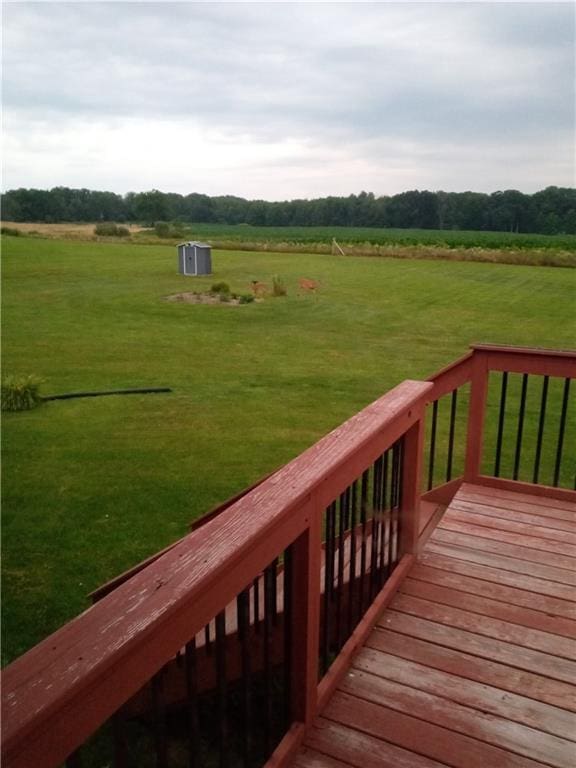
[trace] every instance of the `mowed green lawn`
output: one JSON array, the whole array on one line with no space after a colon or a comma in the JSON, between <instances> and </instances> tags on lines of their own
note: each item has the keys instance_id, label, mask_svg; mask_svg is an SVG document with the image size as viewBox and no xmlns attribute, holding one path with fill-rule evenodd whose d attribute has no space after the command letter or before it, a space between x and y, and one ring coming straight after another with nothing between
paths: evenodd
<instances>
[{"instance_id":1,"label":"mowed green lawn","mask_svg":"<svg viewBox=\"0 0 576 768\"><path fill-rule=\"evenodd\" d=\"M171 386L173 393L49 402L31 413L3 414L3 642L4 662L14 658L87 606L85 593L185 533L190 520L298 454L317 439L403 379L425 377L463 353L474 341L557 347L574 346L575 270L437 261L414 261L225 251L213 253L214 275L204 279L178 276L174 247L115 245L5 238L3 244L3 374L32 373L44 378L43 394L142 386ZM204 290L223 279L237 292L248 292L251 279L270 283L273 275L282 276L290 294L243 306L197 306L164 302L161 297L184 290ZM296 288L300 276L320 281L318 294L301 295Z\"/></svg>"}]
</instances>

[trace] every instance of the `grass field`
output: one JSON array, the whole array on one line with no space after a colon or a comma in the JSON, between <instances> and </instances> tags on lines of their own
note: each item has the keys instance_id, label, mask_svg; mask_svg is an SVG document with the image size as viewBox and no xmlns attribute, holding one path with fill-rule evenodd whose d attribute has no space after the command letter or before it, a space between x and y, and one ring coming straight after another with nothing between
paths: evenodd
<instances>
[{"instance_id":1,"label":"grass field","mask_svg":"<svg viewBox=\"0 0 576 768\"><path fill-rule=\"evenodd\" d=\"M176 273L175 247L3 238L3 374L32 373L44 378L43 394L142 386L171 386L172 394L100 398L46 403L34 411L4 415L3 510L3 661L14 658L87 605L85 596L91 589L185 533L188 521L293 457L335 426L404 378L423 378L461 354L475 341L557 347L574 346L575 271L444 261L422 261L226 251L213 253L215 274L206 278L183 278ZM284 278L289 295L243 306L178 304L161 301L167 294L208 289L213 282L226 279L234 292L245 293L252 279L270 283L274 274ZM318 294L299 295L296 284L300 276L320 281Z\"/></svg>"}]
</instances>

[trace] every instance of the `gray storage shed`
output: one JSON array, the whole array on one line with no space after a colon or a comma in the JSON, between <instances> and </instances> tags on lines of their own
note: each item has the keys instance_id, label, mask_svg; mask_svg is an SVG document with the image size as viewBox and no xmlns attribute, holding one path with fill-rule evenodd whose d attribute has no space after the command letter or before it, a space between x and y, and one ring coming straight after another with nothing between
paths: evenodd
<instances>
[{"instance_id":1,"label":"gray storage shed","mask_svg":"<svg viewBox=\"0 0 576 768\"><path fill-rule=\"evenodd\" d=\"M212 273L211 256L211 246L200 242L190 241L178 245L178 266L180 274L192 276L199 275L208 275Z\"/></svg>"}]
</instances>

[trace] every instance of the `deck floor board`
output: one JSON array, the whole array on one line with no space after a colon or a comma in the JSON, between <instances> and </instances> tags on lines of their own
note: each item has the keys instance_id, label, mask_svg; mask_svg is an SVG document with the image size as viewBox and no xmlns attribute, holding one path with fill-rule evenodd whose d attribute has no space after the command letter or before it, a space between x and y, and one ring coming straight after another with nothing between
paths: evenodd
<instances>
[{"instance_id":1,"label":"deck floor board","mask_svg":"<svg viewBox=\"0 0 576 768\"><path fill-rule=\"evenodd\" d=\"M414 567L383 614L310 732L294 763L301 768L387 768L438 768L535 767L572 768L576 763L576 503L486 487L463 485L431 536Z\"/></svg>"},{"instance_id":2,"label":"deck floor board","mask_svg":"<svg viewBox=\"0 0 576 768\"><path fill-rule=\"evenodd\" d=\"M438 562L432 559L413 568L410 573L410 579L452 588L458 592L489 599L493 601L530 609L544 614L554 621L559 617L563 617L571 621L567 624L568 636L575 637L576 627L576 602L557 598L545 593L538 594L538 587L546 589L546 584L541 581L530 591L516 586L510 586L502 582L506 575L504 571L496 571L492 579L486 579L486 574L473 572L466 576L466 568L453 572L449 569L445 569ZM558 631L560 625L554 624L551 631ZM464 599L460 593L460 600Z\"/></svg>"}]
</instances>

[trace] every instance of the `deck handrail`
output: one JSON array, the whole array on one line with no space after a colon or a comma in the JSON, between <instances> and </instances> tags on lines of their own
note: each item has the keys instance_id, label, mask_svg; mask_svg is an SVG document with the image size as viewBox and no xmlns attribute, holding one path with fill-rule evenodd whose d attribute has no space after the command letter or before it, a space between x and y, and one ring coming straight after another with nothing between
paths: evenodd
<instances>
[{"instance_id":1,"label":"deck handrail","mask_svg":"<svg viewBox=\"0 0 576 768\"><path fill-rule=\"evenodd\" d=\"M3 676L3 763L6 768L56 765L63 761L166 663L288 545L295 543L300 587L296 594L308 595L305 605L295 606L304 647L293 649L294 676L300 683L294 687L294 711L299 721L309 720L315 712L318 662L312 649L318 638L320 531L320 512L371 463L400 437L412 432L412 445L422 418L425 399L432 385L425 382L405 381L336 429L206 525L193 532L165 554L7 667ZM408 552L414 544L417 527L414 508L411 522L408 515L403 532L403 549ZM407 487L403 505L414 503L418 496ZM311 588L318 594L310 598Z\"/></svg>"}]
</instances>

